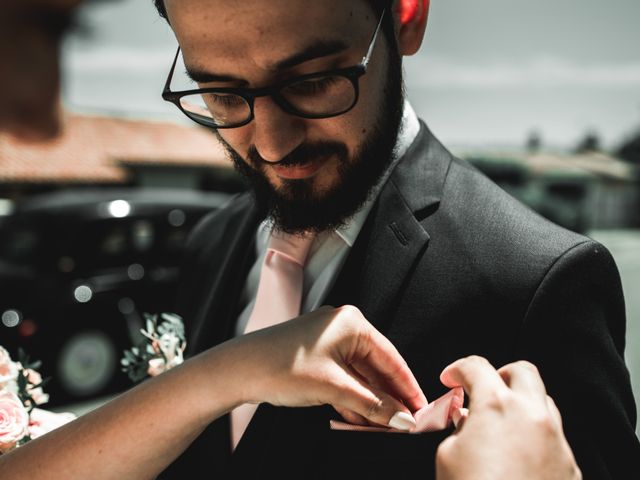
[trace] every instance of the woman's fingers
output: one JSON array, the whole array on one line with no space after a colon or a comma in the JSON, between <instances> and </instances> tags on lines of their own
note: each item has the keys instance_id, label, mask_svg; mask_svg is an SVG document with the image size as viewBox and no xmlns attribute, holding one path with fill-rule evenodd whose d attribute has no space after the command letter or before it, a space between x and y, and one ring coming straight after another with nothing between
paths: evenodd
<instances>
[{"instance_id":1,"label":"woman's fingers","mask_svg":"<svg viewBox=\"0 0 640 480\"><path fill-rule=\"evenodd\" d=\"M537 368L529 362L525 361L518 361L504 366L497 371L504 381L513 391L522 393L536 399L543 405L547 400L546 390Z\"/></svg>"},{"instance_id":2,"label":"woman's fingers","mask_svg":"<svg viewBox=\"0 0 640 480\"><path fill-rule=\"evenodd\" d=\"M348 410L361 417L374 424L388 426L401 430L408 431L416 427L415 421L407 407L387 393L370 385L347 370L343 370L340 379L336 378L337 396L334 405L340 411Z\"/></svg>"},{"instance_id":3,"label":"woman's fingers","mask_svg":"<svg viewBox=\"0 0 640 480\"><path fill-rule=\"evenodd\" d=\"M410 411L418 410L426 404L426 399L410 369L393 344L373 327L356 307L344 306L336 309L325 307L291 321L252 334L256 347L251 351L264 353L254 356L266 370L263 381L254 387L258 392L249 396L254 401L266 401L279 405L314 405L328 403L339 409L351 411L354 415L346 414L344 418L355 423L362 423L363 418L372 423L407 430L416 425Z\"/></svg>"},{"instance_id":4,"label":"woman's fingers","mask_svg":"<svg viewBox=\"0 0 640 480\"><path fill-rule=\"evenodd\" d=\"M471 356L456 361L445 368L441 374L440 379L443 384L449 388L462 387L468 393L471 404L476 399L491 398L495 392L497 392L506 387L505 383L501 377L488 361L482 357L476 356Z\"/></svg>"},{"instance_id":5,"label":"woman's fingers","mask_svg":"<svg viewBox=\"0 0 640 480\"><path fill-rule=\"evenodd\" d=\"M418 410L427 404L427 400L412 372L405 361L392 343L371 325L367 341L358 342L358 349L355 353L352 365L372 386L381 388L400 399L413 411Z\"/></svg>"},{"instance_id":6,"label":"woman's fingers","mask_svg":"<svg viewBox=\"0 0 640 480\"><path fill-rule=\"evenodd\" d=\"M334 408L342 417L345 421L352 424L366 426L370 424L368 420L364 417L352 411L342 407L334 406Z\"/></svg>"},{"instance_id":7,"label":"woman's fingers","mask_svg":"<svg viewBox=\"0 0 640 480\"><path fill-rule=\"evenodd\" d=\"M457 361L445 368L440 376L443 384L449 387L462 386L469 396L469 400L472 405L475 399L490 399L496 393L508 388L513 392L520 394L536 402L533 404L547 408L547 396L544 384L536 367L527 361L519 361L504 366L496 371L487 360L481 357L472 356Z\"/></svg>"}]
</instances>

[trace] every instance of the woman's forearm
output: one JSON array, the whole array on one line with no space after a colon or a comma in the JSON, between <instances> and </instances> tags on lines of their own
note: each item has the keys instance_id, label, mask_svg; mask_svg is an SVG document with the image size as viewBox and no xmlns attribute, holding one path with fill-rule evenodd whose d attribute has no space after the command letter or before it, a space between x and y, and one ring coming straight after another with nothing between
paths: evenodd
<instances>
[{"instance_id":1,"label":"woman's forearm","mask_svg":"<svg viewBox=\"0 0 640 480\"><path fill-rule=\"evenodd\" d=\"M209 423L243 402L241 385L233 383L244 376L232 370L243 368L236 343L232 341L207 351L176 368L133 388L102 407L7 454L0 456L0 478L22 478L36 480L48 478L135 479L153 478L177 458Z\"/></svg>"}]
</instances>

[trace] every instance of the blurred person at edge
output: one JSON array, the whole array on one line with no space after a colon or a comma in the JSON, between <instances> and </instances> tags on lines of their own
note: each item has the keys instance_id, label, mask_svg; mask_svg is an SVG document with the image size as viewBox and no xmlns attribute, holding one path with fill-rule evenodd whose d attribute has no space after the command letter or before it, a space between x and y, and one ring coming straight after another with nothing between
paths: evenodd
<instances>
[{"instance_id":1,"label":"blurred person at edge","mask_svg":"<svg viewBox=\"0 0 640 480\"><path fill-rule=\"evenodd\" d=\"M60 79L59 50L62 37L72 21L73 10L82 0L3 0L0 9L0 130L8 131L21 138L33 140L51 138L60 131Z\"/></svg>"},{"instance_id":2,"label":"blurred person at edge","mask_svg":"<svg viewBox=\"0 0 640 480\"><path fill-rule=\"evenodd\" d=\"M471 358L457 361L443 373L442 380L449 387L461 385L469 392L473 420L446 441L438 452L438 478L456 479L471 478L535 478L576 478L579 473L563 434L559 414L548 397L543 402L545 389L534 367L521 363L507 365L497 372L483 359ZM198 372L192 360L182 368L126 395L65 427L0 458L0 473L8 478L58 478L63 473L74 478L88 470L93 478L125 478L137 471L147 477L160 470L153 463L137 470L136 463L144 464L145 453L155 459L164 447L161 438L177 426L164 423L166 431L145 432L159 437L142 447L135 434L127 435L124 427L139 428L136 418L146 418L138 412L156 413L147 406L159 404L155 400L166 389L184 400L189 388L174 389L172 384L189 375L184 371ZM58 90L58 43L78 1L46 0L37 1L15 0L2 7L4 11L0 19L0 48L9 60L2 65L7 69L0 77L1 130L31 138L43 138L55 135L59 127ZM335 356L336 350L370 330L367 322L350 310L348 322L355 322L352 329L342 329L329 349L321 353L320 360L328 367L327 356ZM201 365L226 373L225 362L237 355L243 357L257 345L265 346L265 341L256 341L254 335L220 346L234 353L212 365L200 361ZM288 345L295 339L294 322L266 330L262 335L268 340L272 338ZM117 456L125 452L131 453L129 469L110 471L110 467L118 466L111 455L95 456L96 449L102 443ZM372 337L372 352L385 353L388 364L395 367L399 359L380 337ZM362 413L379 422L389 410L393 403L375 411ZM411 389L410 374L400 366L400 385L407 390ZM170 438L175 447L161 466L180 453L179 438ZM301 326L323 320L316 314L303 317ZM520 377L521 393L511 388L511 378ZM340 310L325 310L328 319L340 315ZM20 58L20 51L29 56L30 62ZM268 367L269 356L258 360ZM497 393L504 404L494 402ZM34 93L21 87L31 85ZM257 371L249 370L247 376L256 375ZM287 380L295 383L296 379L292 374ZM339 393L325 385L332 395ZM286 403L293 405L301 401L297 399ZM228 394L239 398L239 391ZM122 420L133 414L130 422ZM253 344L249 351L244 343Z\"/></svg>"}]
</instances>

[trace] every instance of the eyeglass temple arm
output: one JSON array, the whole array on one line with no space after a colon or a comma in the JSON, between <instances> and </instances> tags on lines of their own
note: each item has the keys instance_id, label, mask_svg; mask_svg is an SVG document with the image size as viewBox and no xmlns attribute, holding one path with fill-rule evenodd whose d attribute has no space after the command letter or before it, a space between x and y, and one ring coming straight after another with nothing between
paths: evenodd
<instances>
[{"instance_id":1,"label":"eyeglass temple arm","mask_svg":"<svg viewBox=\"0 0 640 480\"><path fill-rule=\"evenodd\" d=\"M378 34L381 27L382 23L386 10L386 7L382 12L378 24L374 33L367 52L365 57L363 57L361 64L366 69L371 58Z\"/></svg>"},{"instance_id":2,"label":"eyeglass temple arm","mask_svg":"<svg viewBox=\"0 0 640 480\"><path fill-rule=\"evenodd\" d=\"M163 90L163 94L167 94L170 90L170 86L171 80L173 76L177 62L178 57L180 52L180 47L178 46L172 65L169 73Z\"/></svg>"}]
</instances>

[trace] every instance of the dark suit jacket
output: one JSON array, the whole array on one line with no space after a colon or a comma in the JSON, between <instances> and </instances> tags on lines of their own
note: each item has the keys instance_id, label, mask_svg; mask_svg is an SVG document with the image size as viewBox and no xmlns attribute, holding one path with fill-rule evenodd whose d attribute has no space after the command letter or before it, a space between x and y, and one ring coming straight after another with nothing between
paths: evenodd
<instances>
[{"instance_id":1,"label":"dark suit jacket","mask_svg":"<svg viewBox=\"0 0 640 480\"><path fill-rule=\"evenodd\" d=\"M551 224L516 201L467 163L453 157L422 124L419 135L386 183L325 303L332 305L355 304L395 345L407 361L428 398L433 399L447 391L439 382L440 371L453 360L472 354L486 356L494 366L525 358L538 366L549 392L562 412L565 431L585 478L631 478L639 475L640 446L634 433L636 415L628 372L624 364L625 314L619 275L609 252L600 244ZM450 432L416 435L329 431L329 419L337 416L330 407L294 409L261 405L235 452L230 455L228 415L213 423L166 472L162 478L399 478L419 472L417 478L431 478L434 474L434 454L438 444ZM238 311L238 298L254 256L254 240L258 221L251 196L244 194L202 222L192 236L185 261L179 309L187 324L191 355L230 338Z\"/></svg>"}]
</instances>

